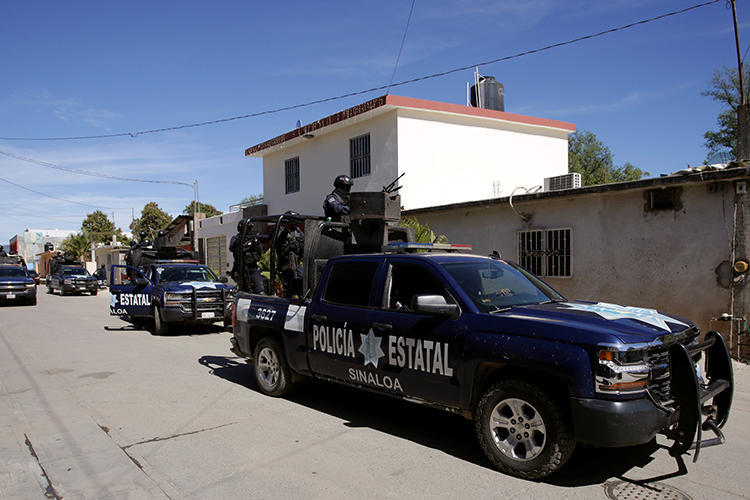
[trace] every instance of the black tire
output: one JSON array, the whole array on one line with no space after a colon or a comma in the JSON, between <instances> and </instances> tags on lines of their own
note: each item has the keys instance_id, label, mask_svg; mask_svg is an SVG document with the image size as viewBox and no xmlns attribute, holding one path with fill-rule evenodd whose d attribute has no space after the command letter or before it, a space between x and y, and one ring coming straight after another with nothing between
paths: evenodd
<instances>
[{"instance_id":1,"label":"black tire","mask_svg":"<svg viewBox=\"0 0 750 500\"><path fill-rule=\"evenodd\" d=\"M256 381L261 391L266 394L272 396L282 396L290 392L293 387L293 383L292 374L287 362L283 349L276 340L270 337L265 337L258 342L255 348L253 368Z\"/></svg>"},{"instance_id":2,"label":"black tire","mask_svg":"<svg viewBox=\"0 0 750 500\"><path fill-rule=\"evenodd\" d=\"M153 306L154 330L154 334L159 336L163 336L168 334L168 324L163 318L161 308L158 304Z\"/></svg>"},{"instance_id":3,"label":"black tire","mask_svg":"<svg viewBox=\"0 0 750 500\"><path fill-rule=\"evenodd\" d=\"M552 397L537 386L522 380L504 380L494 385L487 390L479 402L475 416L475 427L480 444L486 455L499 470L510 475L526 479L541 479L561 468L571 456L576 446L568 419Z\"/></svg>"},{"instance_id":4,"label":"black tire","mask_svg":"<svg viewBox=\"0 0 750 500\"><path fill-rule=\"evenodd\" d=\"M65 294L64 288L61 286L59 290L59 292L60 296L64 296Z\"/></svg>"},{"instance_id":5,"label":"black tire","mask_svg":"<svg viewBox=\"0 0 750 500\"><path fill-rule=\"evenodd\" d=\"M98 289L94 289L91 293L92 296L96 296L98 293Z\"/></svg>"},{"instance_id":6,"label":"black tire","mask_svg":"<svg viewBox=\"0 0 750 500\"><path fill-rule=\"evenodd\" d=\"M33 298L29 299L28 304L33 306L37 305L37 297L36 294Z\"/></svg>"}]
</instances>

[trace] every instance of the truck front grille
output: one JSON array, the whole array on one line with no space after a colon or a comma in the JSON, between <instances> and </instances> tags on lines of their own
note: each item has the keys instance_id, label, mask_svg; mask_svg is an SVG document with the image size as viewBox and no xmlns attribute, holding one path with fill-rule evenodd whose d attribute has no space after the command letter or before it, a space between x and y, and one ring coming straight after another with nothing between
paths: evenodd
<instances>
[{"instance_id":1,"label":"truck front grille","mask_svg":"<svg viewBox=\"0 0 750 500\"><path fill-rule=\"evenodd\" d=\"M664 405L668 405L672 403L671 392L671 381L669 359L669 346L676 342L681 343L686 346L698 339L699 334L698 329L694 327L678 333L664 336L659 344L650 348L648 352L648 362L651 368L651 374L647 387L649 392L656 401Z\"/></svg>"}]
</instances>

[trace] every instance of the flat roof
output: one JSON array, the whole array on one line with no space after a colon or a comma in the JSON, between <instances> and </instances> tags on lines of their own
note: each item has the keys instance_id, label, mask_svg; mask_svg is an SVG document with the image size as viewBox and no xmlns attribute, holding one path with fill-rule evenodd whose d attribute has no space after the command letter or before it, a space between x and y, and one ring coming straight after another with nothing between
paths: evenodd
<instances>
[{"instance_id":1,"label":"flat roof","mask_svg":"<svg viewBox=\"0 0 750 500\"><path fill-rule=\"evenodd\" d=\"M397 109L411 109L432 112L440 114L463 116L494 120L500 122L572 132L576 130L575 124L566 122L468 106L414 98L394 95L384 95L313 122L266 141L250 147L245 150L245 156L261 157L275 151L286 143L351 119L369 114L368 118L389 111Z\"/></svg>"},{"instance_id":2,"label":"flat roof","mask_svg":"<svg viewBox=\"0 0 750 500\"><path fill-rule=\"evenodd\" d=\"M516 195L513 196L513 203L562 197L578 196L588 194L614 192L647 188L662 188L670 186L690 183L711 182L750 177L750 163L740 163L721 170L699 171L692 173L680 173L633 181L595 185L578 188ZM403 211L401 215L413 215L443 210L493 205L508 205L510 197L495 198L412 209Z\"/></svg>"}]
</instances>

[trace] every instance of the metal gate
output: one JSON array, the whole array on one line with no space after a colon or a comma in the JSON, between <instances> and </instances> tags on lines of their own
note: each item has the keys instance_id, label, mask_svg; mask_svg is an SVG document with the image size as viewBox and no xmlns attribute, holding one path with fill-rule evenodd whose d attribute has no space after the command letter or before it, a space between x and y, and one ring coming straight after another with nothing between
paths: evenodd
<instances>
[{"instance_id":1,"label":"metal gate","mask_svg":"<svg viewBox=\"0 0 750 500\"><path fill-rule=\"evenodd\" d=\"M223 277L227 275L227 251L226 236L218 236L216 237L211 237L206 239L206 263L219 277Z\"/></svg>"}]
</instances>

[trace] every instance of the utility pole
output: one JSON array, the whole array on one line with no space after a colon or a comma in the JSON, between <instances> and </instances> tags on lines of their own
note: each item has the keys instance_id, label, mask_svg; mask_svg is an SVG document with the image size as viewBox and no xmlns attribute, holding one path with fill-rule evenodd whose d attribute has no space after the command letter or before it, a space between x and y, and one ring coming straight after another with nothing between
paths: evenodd
<instances>
[{"instance_id":1,"label":"utility pole","mask_svg":"<svg viewBox=\"0 0 750 500\"><path fill-rule=\"evenodd\" d=\"M750 114L745 96L743 66L738 30L736 8L736 0L731 0L736 49L737 56L738 72L739 92L740 100L737 113L737 156L736 160L741 161L750 159Z\"/></svg>"},{"instance_id":2,"label":"utility pole","mask_svg":"<svg viewBox=\"0 0 750 500\"><path fill-rule=\"evenodd\" d=\"M198 208L198 182L196 178L193 183L194 193L193 218L193 225L191 233L191 244L193 253L198 251L197 227L198 228L197 216Z\"/></svg>"}]
</instances>

